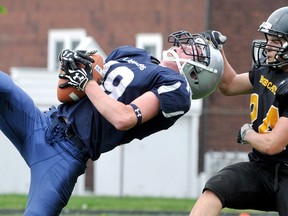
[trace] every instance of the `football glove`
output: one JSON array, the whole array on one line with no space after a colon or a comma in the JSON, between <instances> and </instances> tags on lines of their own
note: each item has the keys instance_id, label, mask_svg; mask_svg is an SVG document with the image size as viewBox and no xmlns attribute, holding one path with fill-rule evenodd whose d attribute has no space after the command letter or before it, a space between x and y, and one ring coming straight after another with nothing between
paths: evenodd
<instances>
[{"instance_id":1,"label":"football glove","mask_svg":"<svg viewBox=\"0 0 288 216\"><path fill-rule=\"evenodd\" d=\"M200 33L203 37L212 42L213 45L216 49L221 50L223 46L223 44L227 41L227 37L222 34L221 32L212 30L210 30Z\"/></svg>"},{"instance_id":2,"label":"football glove","mask_svg":"<svg viewBox=\"0 0 288 216\"><path fill-rule=\"evenodd\" d=\"M78 68L74 70L69 68L68 73L64 73L59 75L59 78L63 79L67 79L67 82L64 83L59 85L60 88L65 88L69 86L71 86L80 90L84 92L86 86L89 80L93 80L92 70L91 66L86 66L84 70L84 68Z\"/></svg>"},{"instance_id":3,"label":"football glove","mask_svg":"<svg viewBox=\"0 0 288 216\"><path fill-rule=\"evenodd\" d=\"M236 138L237 143L244 145L248 144L248 143L245 138L246 138L246 136L248 132L253 130L252 125L253 124L249 124L247 123L243 125L240 129L238 133L237 140Z\"/></svg>"},{"instance_id":4,"label":"football glove","mask_svg":"<svg viewBox=\"0 0 288 216\"><path fill-rule=\"evenodd\" d=\"M91 65L95 61L89 56L94 53L84 51L82 50L75 51L68 49L64 49L66 50L61 51L59 55L59 59L61 63L62 70L67 74L69 69L75 70L79 68L80 67L76 64L79 63L80 63L84 65L85 67Z\"/></svg>"}]
</instances>

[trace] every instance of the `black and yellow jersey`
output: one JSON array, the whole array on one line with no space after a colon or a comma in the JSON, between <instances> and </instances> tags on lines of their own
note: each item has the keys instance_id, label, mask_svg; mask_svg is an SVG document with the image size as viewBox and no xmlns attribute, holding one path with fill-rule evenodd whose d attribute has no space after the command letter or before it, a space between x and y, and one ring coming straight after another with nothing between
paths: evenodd
<instances>
[{"instance_id":1,"label":"black and yellow jersey","mask_svg":"<svg viewBox=\"0 0 288 216\"><path fill-rule=\"evenodd\" d=\"M265 133L269 133L275 126L278 120L281 116L288 117L288 90L283 89L282 88L281 97L279 94L279 87L283 85L286 81L288 83L288 73L281 70L268 67L261 67L257 69L253 68L249 74L250 81L253 86L253 92L250 98L250 112L251 122L255 131L262 134ZM261 159L265 160L282 161L288 164L288 152L285 148L281 153L271 156L262 154L253 148L253 152L249 157L257 160ZM288 139L287 142L288 145Z\"/></svg>"}]
</instances>

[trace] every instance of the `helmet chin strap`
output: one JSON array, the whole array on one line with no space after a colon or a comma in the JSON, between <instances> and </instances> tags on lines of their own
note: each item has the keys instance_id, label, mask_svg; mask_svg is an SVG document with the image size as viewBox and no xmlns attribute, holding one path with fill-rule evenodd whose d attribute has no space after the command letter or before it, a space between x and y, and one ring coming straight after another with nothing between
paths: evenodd
<instances>
[{"instance_id":1,"label":"helmet chin strap","mask_svg":"<svg viewBox=\"0 0 288 216\"><path fill-rule=\"evenodd\" d=\"M212 73L216 73L218 72L217 69L214 69L201 63L194 61L190 59L179 58L178 54L173 50L173 48L168 49L170 50L163 51L163 60L169 61L172 62L176 62L178 69L181 75L185 76L185 73L183 72L183 68L186 62L191 64L197 67L197 68L202 70L203 69L208 71ZM183 63L181 67L181 62L185 63L184 64Z\"/></svg>"},{"instance_id":2,"label":"helmet chin strap","mask_svg":"<svg viewBox=\"0 0 288 216\"><path fill-rule=\"evenodd\" d=\"M185 77L184 74L182 67L180 62L185 62L189 61L188 59L184 59L180 58L179 57L177 53L177 52L174 51L172 47L171 49L164 51L163 52L163 59L167 61L174 62L176 62L176 64L181 75Z\"/></svg>"},{"instance_id":3,"label":"helmet chin strap","mask_svg":"<svg viewBox=\"0 0 288 216\"><path fill-rule=\"evenodd\" d=\"M187 85L187 89L190 93L192 97L192 95L193 93L190 85L184 72L183 71L183 67L180 62L187 62L190 60L188 59L179 58L178 54L171 48L171 49L164 51L163 52L163 60L169 61L172 62L176 62L180 75L183 76L186 81Z\"/></svg>"}]
</instances>

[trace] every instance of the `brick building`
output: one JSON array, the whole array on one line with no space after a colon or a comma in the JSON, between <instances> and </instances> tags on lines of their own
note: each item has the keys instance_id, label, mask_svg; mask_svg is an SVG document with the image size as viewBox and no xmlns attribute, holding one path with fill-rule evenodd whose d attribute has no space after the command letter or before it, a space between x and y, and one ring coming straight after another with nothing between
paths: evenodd
<instances>
[{"instance_id":1,"label":"brick building","mask_svg":"<svg viewBox=\"0 0 288 216\"><path fill-rule=\"evenodd\" d=\"M225 53L230 63L238 73L249 71L251 67L252 61L251 55L252 51L251 46L253 40L258 39L264 39L263 35L257 31L260 24L267 19L270 14L275 10L281 7L287 6L287 2L284 0L269 1L261 0L210 0L208 4L209 8L207 17L208 23L208 29L216 29L220 31L228 37L227 43L225 45ZM238 146L235 141L238 130L243 124L250 121L249 100L249 96L224 97L217 91L204 100L204 111L202 117L202 126L204 130L200 129L200 167L203 154L209 150L218 151L249 151L250 147Z\"/></svg>"},{"instance_id":2,"label":"brick building","mask_svg":"<svg viewBox=\"0 0 288 216\"><path fill-rule=\"evenodd\" d=\"M24 67L49 68L49 62L54 57L49 54L49 36L55 31L61 35L60 29L85 30L85 34L94 38L106 54L110 53L115 47L126 44L135 45L138 33L157 33L163 37L163 49L168 47L166 40L167 35L174 31L185 29L195 33L211 29L216 29L227 35L228 40L225 46L225 52L230 62L238 72L244 72L249 70L252 64L251 55L251 46L252 40L262 38L261 34L257 32L258 27L268 16L271 12L280 7L287 5L287 0L276 0L272 1L258 0L149 0L134 0L53 0L49 1L31 0L21 0L16 3L8 0L4 0L0 3L7 8L7 12L0 14L0 24L1 28L0 37L0 69L10 74L10 67ZM249 147L236 145L235 140L236 133L242 124L249 121L248 96L224 97L216 92L203 100L203 111L199 133L200 140L199 147L199 171L204 170L204 154L208 151L249 151ZM92 184L88 182L87 187Z\"/></svg>"}]
</instances>

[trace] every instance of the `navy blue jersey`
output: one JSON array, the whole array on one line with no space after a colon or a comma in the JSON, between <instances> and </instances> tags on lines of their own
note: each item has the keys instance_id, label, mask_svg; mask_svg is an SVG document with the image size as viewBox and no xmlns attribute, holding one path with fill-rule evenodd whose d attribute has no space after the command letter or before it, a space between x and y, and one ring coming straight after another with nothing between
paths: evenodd
<instances>
[{"instance_id":1,"label":"navy blue jersey","mask_svg":"<svg viewBox=\"0 0 288 216\"><path fill-rule=\"evenodd\" d=\"M249 74L251 82L253 86L253 92L250 99L251 118L251 122L255 131L259 133L266 133L273 130L280 116L288 117L288 105L286 97L281 97L277 96L277 90L282 81L288 79L288 74L280 70L272 69L268 67L261 67L258 69L253 69ZM288 153L286 149L280 153L272 156L262 154L253 148L253 154L249 155L255 160L267 160L280 161L288 163ZM288 145L288 139L287 142Z\"/></svg>"},{"instance_id":2,"label":"navy blue jersey","mask_svg":"<svg viewBox=\"0 0 288 216\"><path fill-rule=\"evenodd\" d=\"M68 127L82 140L89 152L91 159L95 160L99 158L100 154L111 150L117 146L127 143L134 139L141 139L163 129L167 129L174 124L177 119L183 115L189 110L191 103L191 97L189 87L183 77L178 73L166 67L153 63L154 58L146 51L129 46L122 46L112 52L107 58L105 62L103 80L101 87L109 96L125 104L130 104L132 101L146 92L151 91L157 96L160 102L160 107L159 114L152 119L127 131L119 131L100 114L87 97L85 97L78 102L73 104L61 104L58 108L58 115L68 118Z\"/></svg>"}]
</instances>

